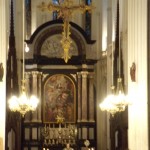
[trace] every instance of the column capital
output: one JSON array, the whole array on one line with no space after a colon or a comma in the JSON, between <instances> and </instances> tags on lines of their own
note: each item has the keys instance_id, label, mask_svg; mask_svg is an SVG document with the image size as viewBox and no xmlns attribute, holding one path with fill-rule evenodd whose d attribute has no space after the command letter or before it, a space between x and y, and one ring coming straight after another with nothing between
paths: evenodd
<instances>
[{"instance_id":1,"label":"column capital","mask_svg":"<svg viewBox=\"0 0 150 150\"><path fill-rule=\"evenodd\" d=\"M35 76L36 76L40 73L37 71L32 71L32 75Z\"/></svg>"},{"instance_id":2,"label":"column capital","mask_svg":"<svg viewBox=\"0 0 150 150\"><path fill-rule=\"evenodd\" d=\"M81 71L82 77L85 78L86 78L89 72L87 71Z\"/></svg>"},{"instance_id":3,"label":"column capital","mask_svg":"<svg viewBox=\"0 0 150 150\"><path fill-rule=\"evenodd\" d=\"M25 78L30 78L31 72L25 72L24 75L25 73Z\"/></svg>"},{"instance_id":4,"label":"column capital","mask_svg":"<svg viewBox=\"0 0 150 150\"><path fill-rule=\"evenodd\" d=\"M93 72L89 72L88 75L89 78L94 78L95 73Z\"/></svg>"},{"instance_id":5,"label":"column capital","mask_svg":"<svg viewBox=\"0 0 150 150\"><path fill-rule=\"evenodd\" d=\"M23 74L28 75L32 74L30 73L32 72L26 72Z\"/></svg>"},{"instance_id":6,"label":"column capital","mask_svg":"<svg viewBox=\"0 0 150 150\"><path fill-rule=\"evenodd\" d=\"M79 78L81 78L81 72L77 72L78 79Z\"/></svg>"},{"instance_id":7,"label":"column capital","mask_svg":"<svg viewBox=\"0 0 150 150\"><path fill-rule=\"evenodd\" d=\"M43 74L43 72L38 72L38 76L40 76L40 78Z\"/></svg>"}]
</instances>

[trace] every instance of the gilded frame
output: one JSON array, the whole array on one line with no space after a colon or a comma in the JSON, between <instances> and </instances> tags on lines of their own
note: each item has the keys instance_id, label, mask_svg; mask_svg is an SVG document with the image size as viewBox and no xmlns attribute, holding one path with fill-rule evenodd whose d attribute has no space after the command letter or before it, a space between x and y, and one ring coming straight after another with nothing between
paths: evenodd
<instances>
[{"instance_id":1,"label":"gilded frame","mask_svg":"<svg viewBox=\"0 0 150 150\"><path fill-rule=\"evenodd\" d=\"M43 88L43 110L43 119L44 123L56 123L57 121L57 119L56 119L59 114L63 115L65 124L66 123L75 123L76 117L76 90L75 83L71 77L67 75L63 74L55 74L51 76L46 80L46 81Z\"/></svg>"}]
</instances>

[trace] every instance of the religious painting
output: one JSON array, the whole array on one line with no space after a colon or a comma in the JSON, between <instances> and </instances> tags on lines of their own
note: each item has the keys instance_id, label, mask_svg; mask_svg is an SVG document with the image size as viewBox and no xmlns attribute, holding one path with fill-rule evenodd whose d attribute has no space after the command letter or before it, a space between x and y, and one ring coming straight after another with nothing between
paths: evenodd
<instances>
[{"instance_id":1,"label":"religious painting","mask_svg":"<svg viewBox=\"0 0 150 150\"><path fill-rule=\"evenodd\" d=\"M62 35L60 34L55 34L57 35L52 35L45 40L42 45L41 50L41 55L44 56L51 58L53 57L56 58L62 58L63 54L63 50L64 51L62 47L62 44L60 42L62 38ZM69 56L78 56L78 49L76 44L75 41L72 41L72 44L68 53L69 53Z\"/></svg>"},{"instance_id":2,"label":"religious painting","mask_svg":"<svg viewBox=\"0 0 150 150\"><path fill-rule=\"evenodd\" d=\"M57 118L60 117L62 117L64 122L67 123L71 123L75 122L76 114L76 109L75 111L76 105L76 90L74 82L69 76L62 74L56 74L51 76L50 76L46 81L44 85L44 94L43 113L43 118L45 123L53 123L57 122Z\"/></svg>"}]
</instances>

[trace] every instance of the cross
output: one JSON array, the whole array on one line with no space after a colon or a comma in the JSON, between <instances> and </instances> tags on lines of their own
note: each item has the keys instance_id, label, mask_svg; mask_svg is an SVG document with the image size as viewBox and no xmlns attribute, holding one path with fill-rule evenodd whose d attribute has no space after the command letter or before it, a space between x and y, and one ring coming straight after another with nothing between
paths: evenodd
<instances>
[{"instance_id":1,"label":"cross","mask_svg":"<svg viewBox=\"0 0 150 150\"><path fill-rule=\"evenodd\" d=\"M62 46L64 50L64 53L62 57L66 63L67 63L70 58L69 54L69 50L71 46L72 41L70 37L71 32L70 31L70 21L73 14L73 13L80 12L85 13L87 11L91 12L95 7L94 7L91 5L80 4L78 5L73 5L73 0L65 0L62 2L58 2L59 5L54 4L50 3L46 5L43 1L42 4L37 7L41 9L41 11L46 11L48 10L49 12L56 11L58 14L58 18L62 18L64 24L63 25L63 30L62 34L63 36L61 42Z\"/></svg>"}]
</instances>

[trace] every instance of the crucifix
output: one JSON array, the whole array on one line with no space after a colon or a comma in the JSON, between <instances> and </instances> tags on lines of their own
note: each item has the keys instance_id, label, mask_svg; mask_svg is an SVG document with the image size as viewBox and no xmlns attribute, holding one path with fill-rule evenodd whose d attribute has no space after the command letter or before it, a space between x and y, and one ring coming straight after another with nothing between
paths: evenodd
<instances>
[{"instance_id":1,"label":"crucifix","mask_svg":"<svg viewBox=\"0 0 150 150\"><path fill-rule=\"evenodd\" d=\"M62 39L60 42L61 42L64 53L62 57L66 63L67 63L70 58L69 54L69 50L71 46L72 41L70 37L71 32L70 31L70 22L73 14L77 12L80 12L85 13L87 11L91 12L95 7L94 7L91 5L80 4L78 5L73 5L73 0L58 0L58 5L50 3L49 4L45 4L43 1L42 4L37 7L41 9L41 11L50 11L48 12L56 11L58 14L58 18L62 18L63 22L63 26Z\"/></svg>"}]
</instances>

